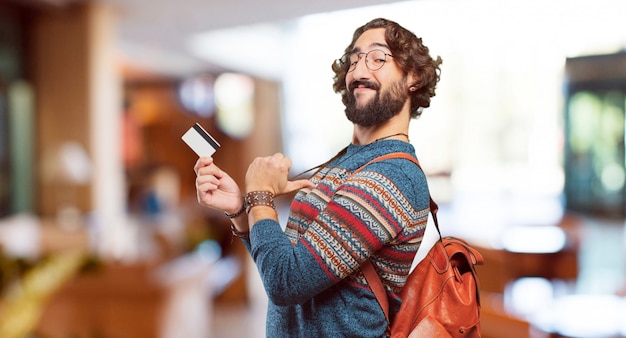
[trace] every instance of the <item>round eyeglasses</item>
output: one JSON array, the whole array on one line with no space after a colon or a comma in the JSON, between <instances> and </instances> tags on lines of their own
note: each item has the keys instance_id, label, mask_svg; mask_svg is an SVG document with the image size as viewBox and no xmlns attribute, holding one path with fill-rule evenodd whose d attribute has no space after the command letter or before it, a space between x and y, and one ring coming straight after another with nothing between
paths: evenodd
<instances>
[{"instance_id":1,"label":"round eyeglasses","mask_svg":"<svg viewBox=\"0 0 626 338\"><path fill-rule=\"evenodd\" d=\"M367 68L371 71L375 71L380 69L387 61L387 56L393 57L394 56L383 51L378 49L375 49L368 52L353 52L345 54L339 61L343 64L348 64L348 72L351 72L355 70L358 63L364 54L365 57L365 63Z\"/></svg>"}]
</instances>

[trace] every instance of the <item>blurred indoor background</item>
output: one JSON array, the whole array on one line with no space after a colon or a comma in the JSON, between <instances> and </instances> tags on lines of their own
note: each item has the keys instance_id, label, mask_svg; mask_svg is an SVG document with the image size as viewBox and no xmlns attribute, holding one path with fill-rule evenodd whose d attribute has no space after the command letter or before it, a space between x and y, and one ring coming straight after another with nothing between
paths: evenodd
<instances>
[{"instance_id":1,"label":"blurred indoor background","mask_svg":"<svg viewBox=\"0 0 626 338\"><path fill-rule=\"evenodd\" d=\"M439 219L442 233L464 237L485 256L486 265L479 267L484 337L626 337L625 130L626 84L626 3L621 0L465 0L363 1L343 0L293 1L111 0L0 0L0 337L130 337L264 337L265 296L256 271L239 240L231 238L228 220L220 213L200 207L196 201L193 166L197 157L179 138L197 121L222 145L213 158L240 183L251 159L281 151L292 157L294 174L324 162L350 141L352 128L344 115L340 97L333 93L331 63L341 56L355 28L376 17L388 17L415 32L443 60L441 80L431 106L411 127L410 138L429 180L430 191L440 206Z\"/></svg>"}]
</instances>

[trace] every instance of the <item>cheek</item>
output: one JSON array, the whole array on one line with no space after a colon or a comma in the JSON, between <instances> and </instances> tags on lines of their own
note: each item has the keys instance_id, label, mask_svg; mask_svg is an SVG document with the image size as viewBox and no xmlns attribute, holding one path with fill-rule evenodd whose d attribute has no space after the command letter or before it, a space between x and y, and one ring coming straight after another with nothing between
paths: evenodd
<instances>
[{"instance_id":1,"label":"cheek","mask_svg":"<svg viewBox=\"0 0 626 338\"><path fill-rule=\"evenodd\" d=\"M352 82L353 78L354 77L350 74L352 73L347 73L345 77L345 81L346 89L350 88L349 87L349 84Z\"/></svg>"}]
</instances>

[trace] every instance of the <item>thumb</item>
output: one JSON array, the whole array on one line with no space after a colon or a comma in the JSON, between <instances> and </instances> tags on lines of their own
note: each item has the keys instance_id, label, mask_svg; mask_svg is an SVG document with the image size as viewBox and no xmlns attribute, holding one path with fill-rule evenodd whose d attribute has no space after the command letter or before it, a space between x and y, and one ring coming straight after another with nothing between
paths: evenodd
<instances>
[{"instance_id":1,"label":"thumb","mask_svg":"<svg viewBox=\"0 0 626 338\"><path fill-rule=\"evenodd\" d=\"M300 179L302 180L288 181L286 185L284 193L288 193L291 192L305 188L311 188L316 187L314 183L307 179Z\"/></svg>"}]
</instances>

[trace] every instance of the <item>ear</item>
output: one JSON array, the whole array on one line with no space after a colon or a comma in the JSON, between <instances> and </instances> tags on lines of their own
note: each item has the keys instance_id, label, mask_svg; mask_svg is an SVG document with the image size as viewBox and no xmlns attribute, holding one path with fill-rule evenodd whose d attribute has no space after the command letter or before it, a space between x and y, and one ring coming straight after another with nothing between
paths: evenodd
<instances>
[{"instance_id":1,"label":"ear","mask_svg":"<svg viewBox=\"0 0 626 338\"><path fill-rule=\"evenodd\" d=\"M408 88L412 88L413 87L417 89L418 87L418 82L420 78L418 74L415 72L411 72L407 75L406 79L407 83L406 84Z\"/></svg>"}]
</instances>

